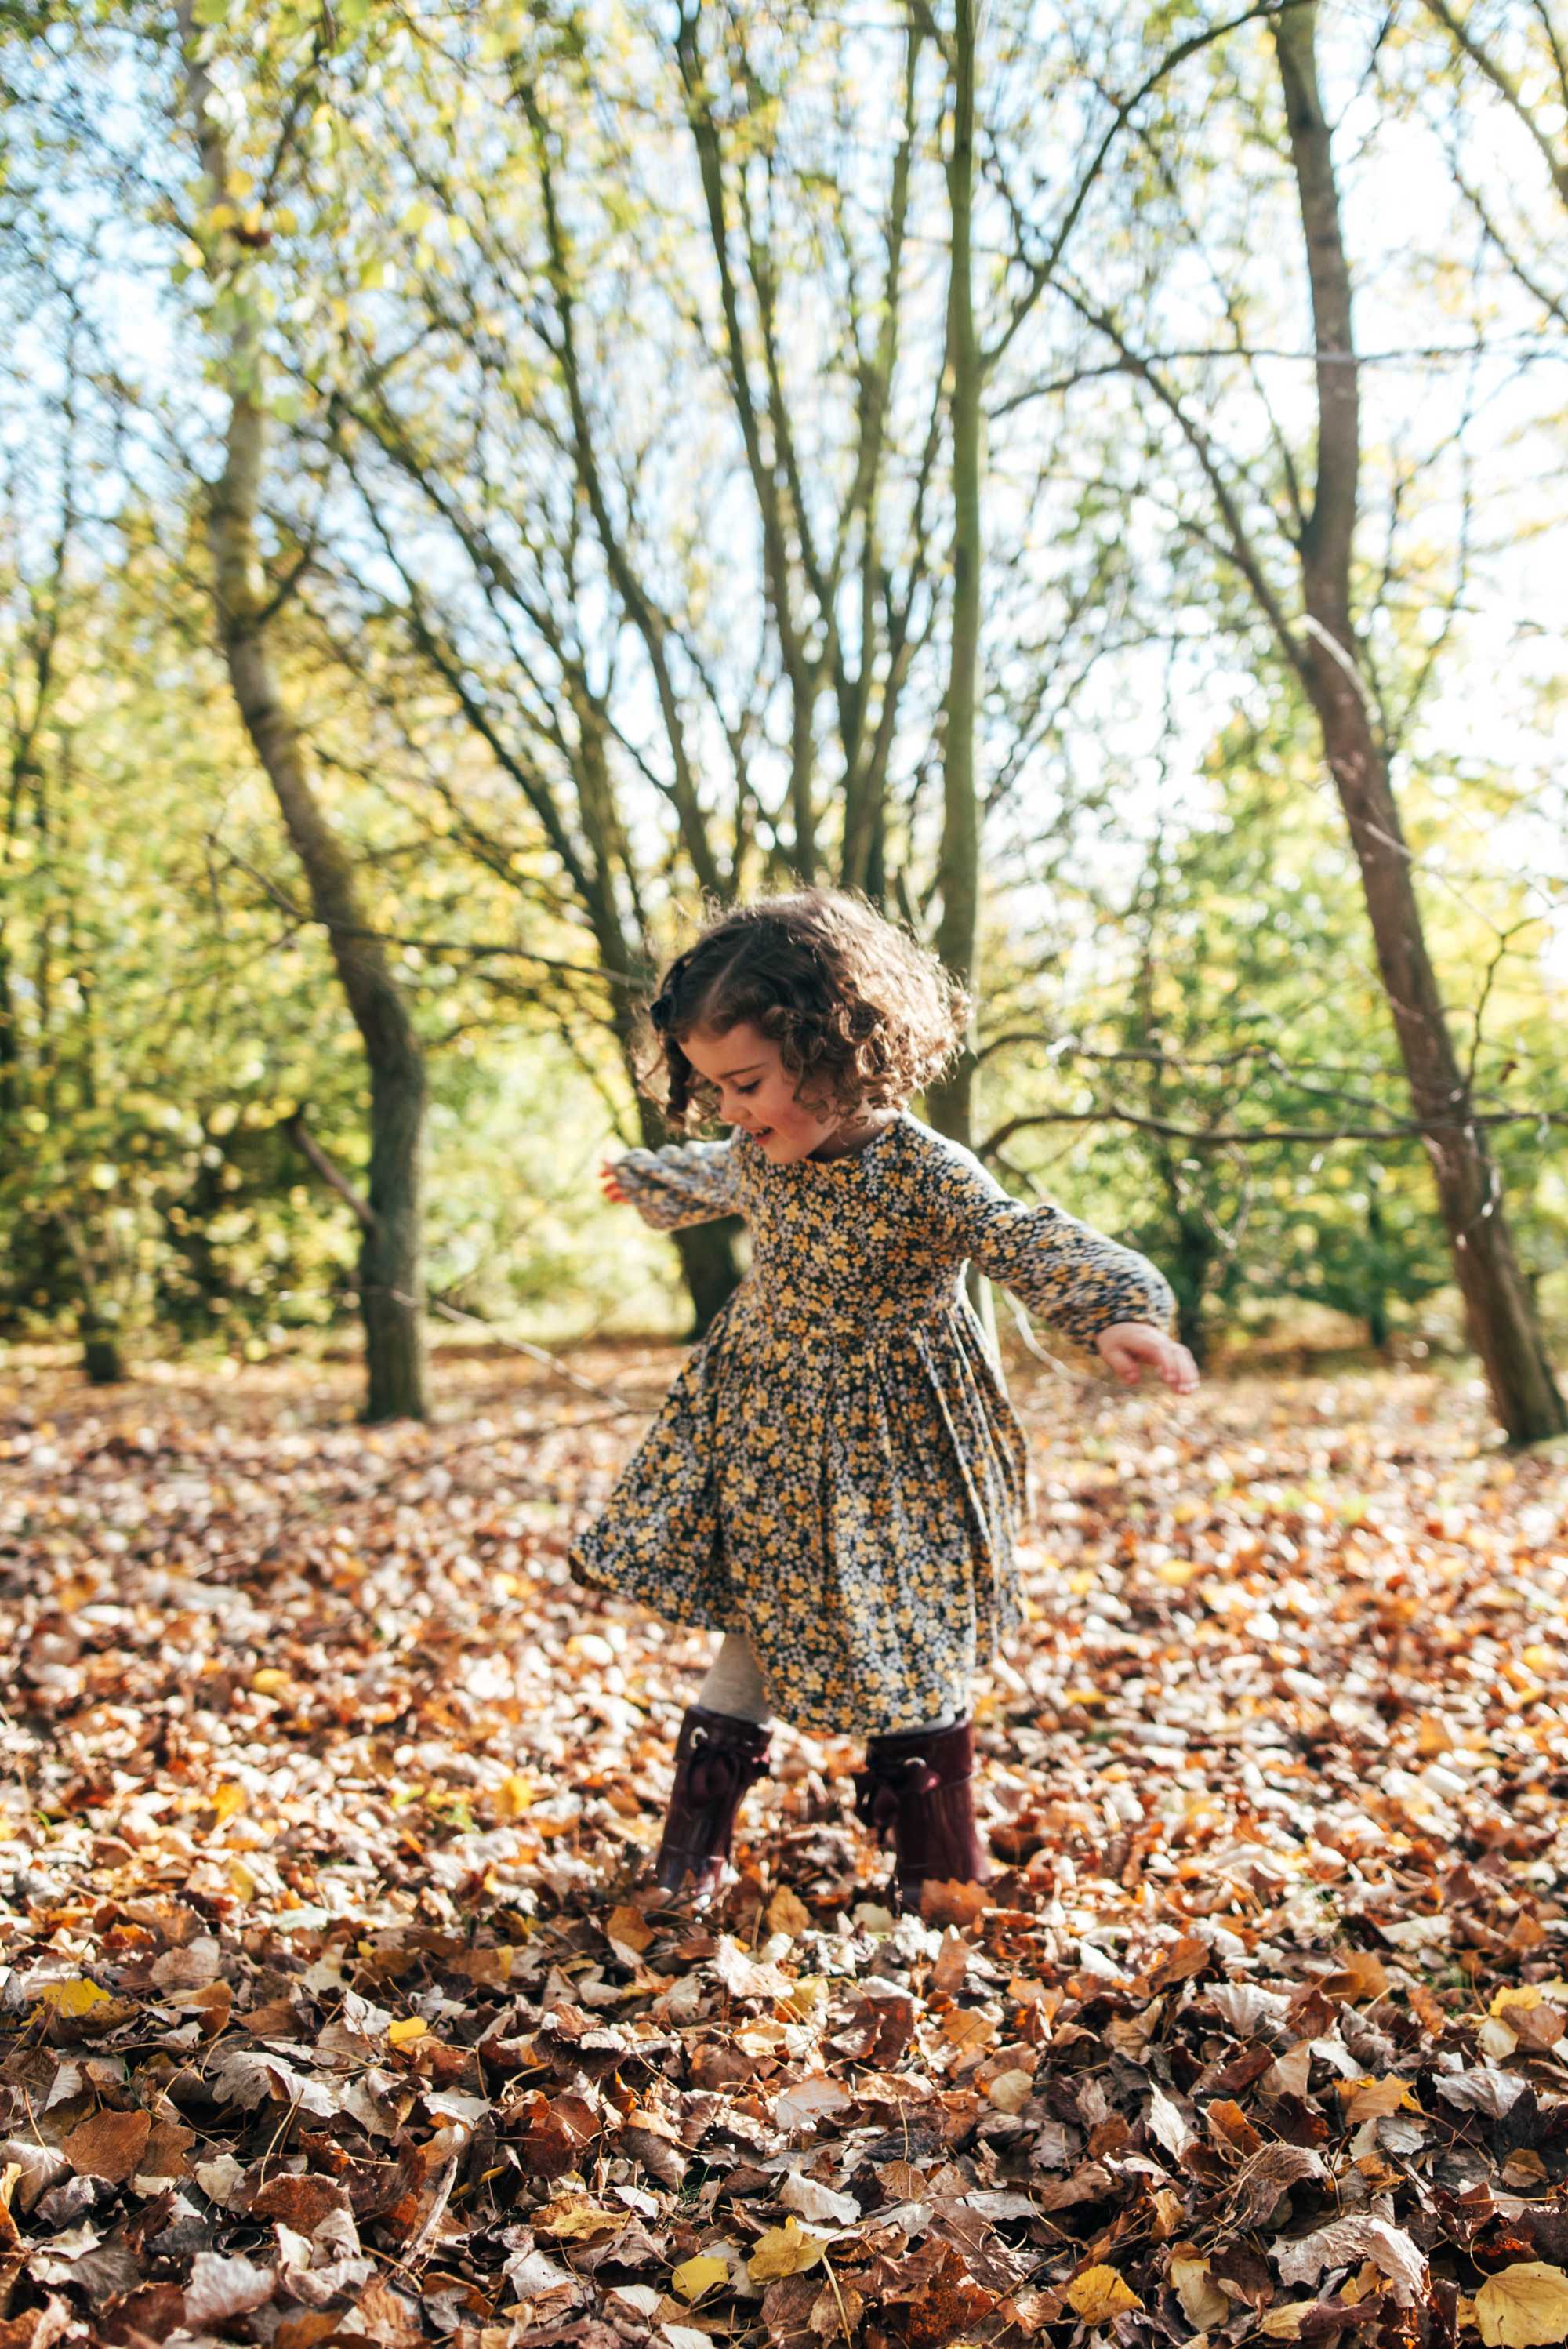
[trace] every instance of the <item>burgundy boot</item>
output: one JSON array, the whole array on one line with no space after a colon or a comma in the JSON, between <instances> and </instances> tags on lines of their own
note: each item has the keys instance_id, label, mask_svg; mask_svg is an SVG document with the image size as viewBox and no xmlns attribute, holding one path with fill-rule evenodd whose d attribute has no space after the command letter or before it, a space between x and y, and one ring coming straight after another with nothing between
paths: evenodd
<instances>
[{"instance_id":1,"label":"burgundy boot","mask_svg":"<svg viewBox=\"0 0 1568 2349\"><path fill-rule=\"evenodd\" d=\"M875 1737L868 1742L865 1770L855 1776L857 1814L884 1845L891 1839L895 1852L895 1885L903 1905L917 1915L921 1909L921 1888L926 1880L985 1882L992 1872L975 1823L970 1793L974 1762L972 1724L966 1721L934 1731L913 1731Z\"/></svg>"},{"instance_id":2,"label":"burgundy boot","mask_svg":"<svg viewBox=\"0 0 1568 2349\"><path fill-rule=\"evenodd\" d=\"M770 1733L752 1722L694 1705L685 1712L676 1750L676 1774L656 1864L655 1883L665 1892L699 1899L710 1898L721 1882L738 1806L747 1789L767 1772Z\"/></svg>"}]
</instances>

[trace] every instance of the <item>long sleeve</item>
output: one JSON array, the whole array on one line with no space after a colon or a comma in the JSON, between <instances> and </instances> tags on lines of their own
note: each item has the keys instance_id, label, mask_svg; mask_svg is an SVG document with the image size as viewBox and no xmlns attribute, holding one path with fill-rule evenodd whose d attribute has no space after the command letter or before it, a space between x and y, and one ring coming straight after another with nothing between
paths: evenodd
<instances>
[{"instance_id":1,"label":"long sleeve","mask_svg":"<svg viewBox=\"0 0 1568 2349\"><path fill-rule=\"evenodd\" d=\"M718 1143L697 1143L630 1151L614 1163L614 1172L628 1199L646 1224L660 1231L670 1231L720 1217L736 1211L736 1189L738 1172L733 1139Z\"/></svg>"},{"instance_id":2,"label":"long sleeve","mask_svg":"<svg viewBox=\"0 0 1568 2349\"><path fill-rule=\"evenodd\" d=\"M1028 1207L1010 1196L971 1154L949 1143L938 1187L949 1221L949 1237L958 1251L1064 1336L1086 1347L1103 1330L1121 1321L1147 1321L1166 1331L1172 1327L1176 1302L1169 1284L1150 1260L1068 1215L1051 1202Z\"/></svg>"}]
</instances>

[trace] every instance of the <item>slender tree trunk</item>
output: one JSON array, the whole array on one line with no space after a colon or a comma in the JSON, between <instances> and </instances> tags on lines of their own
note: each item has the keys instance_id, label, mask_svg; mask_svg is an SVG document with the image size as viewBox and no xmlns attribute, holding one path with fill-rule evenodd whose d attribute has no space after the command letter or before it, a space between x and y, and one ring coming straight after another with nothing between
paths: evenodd
<instances>
[{"instance_id":1,"label":"slender tree trunk","mask_svg":"<svg viewBox=\"0 0 1568 2349\"><path fill-rule=\"evenodd\" d=\"M953 124L947 167L951 240L945 370L952 427L954 497L953 589L949 672L944 715L944 809L939 874L942 908L934 944L942 960L968 988L973 1006L962 1054L949 1073L927 1089L927 1111L935 1128L968 1147L973 1145L978 1106L976 1023L979 985L980 812L975 774L983 545L980 498L983 369L975 323L972 266L972 222L975 170L975 92L977 0L954 0ZM971 1266L967 1278L968 1292L994 1349L996 1341L995 1305L985 1280Z\"/></svg>"},{"instance_id":2,"label":"slender tree trunk","mask_svg":"<svg viewBox=\"0 0 1568 2349\"><path fill-rule=\"evenodd\" d=\"M258 758L266 771L310 892L313 912L325 928L340 983L363 1042L370 1080L370 1156L357 1283L366 1345L367 1393L364 1417L375 1421L426 1415L421 1226L426 1081L423 1057L408 1010L360 903L351 860L318 801L270 655L266 580L256 530L264 454L264 418L259 400L262 348L255 314L240 287L227 374L230 403L224 468L211 495L209 517L221 639L237 706ZM228 183L227 154L210 77L196 57L191 0L180 0L189 91L202 168L217 199Z\"/></svg>"},{"instance_id":3,"label":"slender tree trunk","mask_svg":"<svg viewBox=\"0 0 1568 2349\"><path fill-rule=\"evenodd\" d=\"M1353 351L1351 291L1327 125L1323 112L1315 57L1315 8L1305 5L1282 14L1274 26L1308 259L1316 347L1319 429L1316 493L1301 546L1306 624L1303 672L1360 868L1370 924L1412 1098L1436 1181L1473 1345L1484 1366L1498 1417L1514 1443L1527 1443L1568 1432L1568 1410L1557 1387L1509 1229L1499 1173L1474 1114L1470 1085L1458 1058L1429 948L1385 748L1362 675L1351 616L1351 562L1359 484L1358 369L1344 357Z\"/></svg>"},{"instance_id":4,"label":"slender tree trunk","mask_svg":"<svg viewBox=\"0 0 1568 2349\"><path fill-rule=\"evenodd\" d=\"M974 174L975 0L955 0L952 140L947 168L951 226L951 254L947 336L947 367L953 440L954 520L950 664L944 711L944 779L940 872L942 909L934 945L944 962L975 994L979 985L980 820L975 779L975 720L981 611L981 365L975 320L971 247ZM976 1102L976 1070L973 1030L954 1071L927 1092L933 1124L967 1147L973 1141Z\"/></svg>"},{"instance_id":5,"label":"slender tree trunk","mask_svg":"<svg viewBox=\"0 0 1568 2349\"><path fill-rule=\"evenodd\" d=\"M740 1276L735 1252L735 1237L740 1226L738 1219L727 1218L677 1231L673 1237L681 1259L683 1274L693 1308L693 1321L688 1335L694 1340L703 1337L738 1284Z\"/></svg>"},{"instance_id":6,"label":"slender tree trunk","mask_svg":"<svg viewBox=\"0 0 1568 2349\"><path fill-rule=\"evenodd\" d=\"M694 1340L703 1337L741 1278L735 1243L741 1226L738 1217L725 1217L673 1232L670 1236L678 1256L693 1313L689 1336ZM636 1087L636 1064L633 1047L634 1019L624 995L617 994L613 1024L630 1081ZM657 1149L670 1139L656 1103L639 1092L636 1096L643 1148ZM633 966L624 957L616 967L625 968Z\"/></svg>"}]
</instances>

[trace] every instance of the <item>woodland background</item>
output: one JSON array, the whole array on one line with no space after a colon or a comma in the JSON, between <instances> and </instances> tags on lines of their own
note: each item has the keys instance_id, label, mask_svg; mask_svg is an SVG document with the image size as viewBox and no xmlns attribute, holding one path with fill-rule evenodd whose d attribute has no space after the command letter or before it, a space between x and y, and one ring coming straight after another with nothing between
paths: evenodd
<instances>
[{"instance_id":1,"label":"woodland background","mask_svg":"<svg viewBox=\"0 0 1568 2349\"><path fill-rule=\"evenodd\" d=\"M1395 1348L1480 1341L1499 1419L1518 1438L1563 1428L1545 1355L1568 1324L1563 769L1564 40L1544 5L1099 9L696 5L408 9L193 0L185 10L11 7L5 49L0 582L5 888L0 915L0 1325L13 1341L79 1335L93 1377L174 1347L257 1361L363 1314L373 1418L426 1408L421 1297L537 1340L703 1322L736 1272L729 1232L658 1242L602 1207L591 1173L605 1141L658 1138L628 1074L633 1007L701 903L807 877L862 886L932 939L980 992L973 1054L926 1109L1025 1196L1045 1188L1170 1268L1196 1346L1278 1329Z\"/></svg>"}]
</instances>

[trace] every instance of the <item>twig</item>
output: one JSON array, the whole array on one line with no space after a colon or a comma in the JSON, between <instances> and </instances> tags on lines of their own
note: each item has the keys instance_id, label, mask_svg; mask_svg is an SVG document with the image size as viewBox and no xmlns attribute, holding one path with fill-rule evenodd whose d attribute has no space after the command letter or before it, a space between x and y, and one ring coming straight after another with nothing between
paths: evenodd
<instances>
[{"instance_id":1,"label":"twig","mask_svg":"<svg viewBox=\"0 0 1568 2349\"><path fill-rule=\"evenodd\" d=\"M303 1111L297 1111L280 1123L283 1130L328 1185L346 1201L366 1234L374 1234L378 1228L378 1217L305 1126Z\"/></svg>"},{"instance_id":2,"label":"twig","mask_svg":"<svg viewBox=\"0 0 1568 2349\"><path fill-rule=\"evenodd\" d=\"M494 1342L547 1367L562 1382L611 1404L613 1415L644 1418L646 1413L622 1398L616 1391L583 1377L544 1349L504 1334L484 1318L434 1299L428 1301L428 1309L452 1322L469 1325L485 1331ZM407 1309L415 1309L418 1301L399 1290L391 1289L393 1299Z\"/></svg>"}]
</instances>

